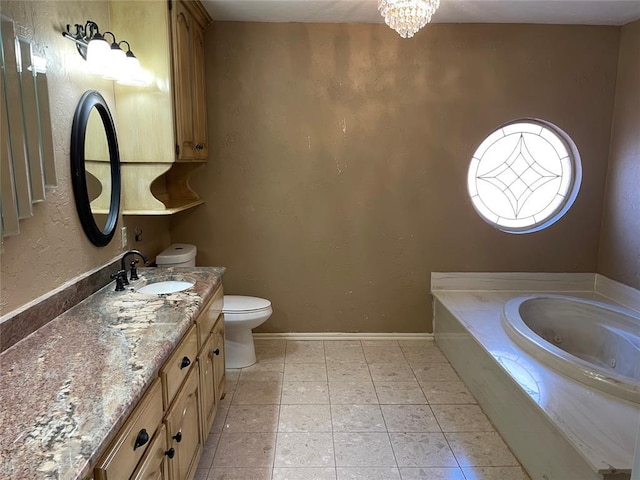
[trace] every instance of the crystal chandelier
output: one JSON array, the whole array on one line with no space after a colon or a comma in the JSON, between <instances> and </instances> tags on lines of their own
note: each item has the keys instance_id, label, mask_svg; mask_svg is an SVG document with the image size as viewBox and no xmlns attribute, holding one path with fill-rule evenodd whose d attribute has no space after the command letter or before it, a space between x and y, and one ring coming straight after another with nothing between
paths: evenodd
<instances>
[{"instance_id":1,"label":"crystal chandelier","mask_svg":"<svg viewBox=\"0 0 640 480\"><path fill-rule=\"evenodd\" d=\"M439 6L440 0L378 0L378 9L384 18L387 25L395 30L404 38L412 38L416 32L430 22L432 16Z\"/></svg>"}]
</instances>

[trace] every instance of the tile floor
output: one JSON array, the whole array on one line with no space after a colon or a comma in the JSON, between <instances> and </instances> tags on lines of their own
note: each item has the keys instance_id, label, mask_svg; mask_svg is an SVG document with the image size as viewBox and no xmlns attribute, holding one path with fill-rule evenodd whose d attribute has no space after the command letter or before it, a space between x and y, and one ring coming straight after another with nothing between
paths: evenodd
<instances>
[{"instance_id":1,"label":"tile floor","mask_svg":"<svg viewBox=\"0 0 640 480\"><path fill-rule=\"evenodd\" d=\"M221 404L196 474L196 480L528 480L526 474L435 344L427 341L264 341L256 341L257 364L244 369L227 371L227 394Z\"/></svg>"}]
</instances>

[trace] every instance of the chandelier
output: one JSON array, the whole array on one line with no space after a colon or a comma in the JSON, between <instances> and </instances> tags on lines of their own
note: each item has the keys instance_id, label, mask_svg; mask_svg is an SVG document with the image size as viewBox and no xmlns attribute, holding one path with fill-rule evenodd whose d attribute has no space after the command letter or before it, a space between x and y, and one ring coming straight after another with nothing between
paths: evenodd
<instances>
[{"instance_id":1,"label":"chandelier","mask_svg":"<svg viewBox=\"0 0 640 480\"><path fill-rule=\"evenodd\" d=\"M384 18L387 25L395 30L404 38L412 38L416 32L430 22L432 16L439 6L440 0L378 0L378 9Z\"/></svg>"}]
</instances>

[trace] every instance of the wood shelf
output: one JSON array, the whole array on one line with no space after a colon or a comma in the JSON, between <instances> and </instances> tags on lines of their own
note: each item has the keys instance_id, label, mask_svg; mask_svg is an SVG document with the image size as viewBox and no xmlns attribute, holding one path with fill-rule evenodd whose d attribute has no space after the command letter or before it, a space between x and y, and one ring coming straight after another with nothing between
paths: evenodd
<instances>
[{"instance_id":1,"label":"wood shelf","mask_svg":"<svg viewBox=\"0 0 640 480\"><path fill-rule=\"evenodd\" d=\"M150 210L136 209L122 210L122 215L129 216L149 216L170 215L192 208L205 203L204 200L198 200L183 205L167 208L163 210Z\"/></svg>"}]
</instances>

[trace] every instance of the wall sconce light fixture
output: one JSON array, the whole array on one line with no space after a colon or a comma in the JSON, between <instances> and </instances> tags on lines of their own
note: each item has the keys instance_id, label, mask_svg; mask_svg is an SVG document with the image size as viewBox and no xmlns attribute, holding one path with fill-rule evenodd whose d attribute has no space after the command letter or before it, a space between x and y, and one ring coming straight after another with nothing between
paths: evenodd
<instances>
[{"instance_id":1,"label":"wall sconce light fixture","mask_svg":"<svg viewBox=\"0 0 640 480\"><path fill-rule=\"evenodd\" d=\"M82 57L86 60L91 73L101 76L106 79L115 80L120 84L129 85L148 85L148 80L141 68L140 63L131 50L130 44L125 40L118 42L114 34L108 31L101 35L98 24L89 20L84 24L66 25L66 31L61 32L64 37L75 42L77 50ZM105 38L108 34L113 42L109 43ZM126 44L127 48L125 53L120 44ZM75 28L75 32L71 31Z\"/></svg>"}]
</instances>

